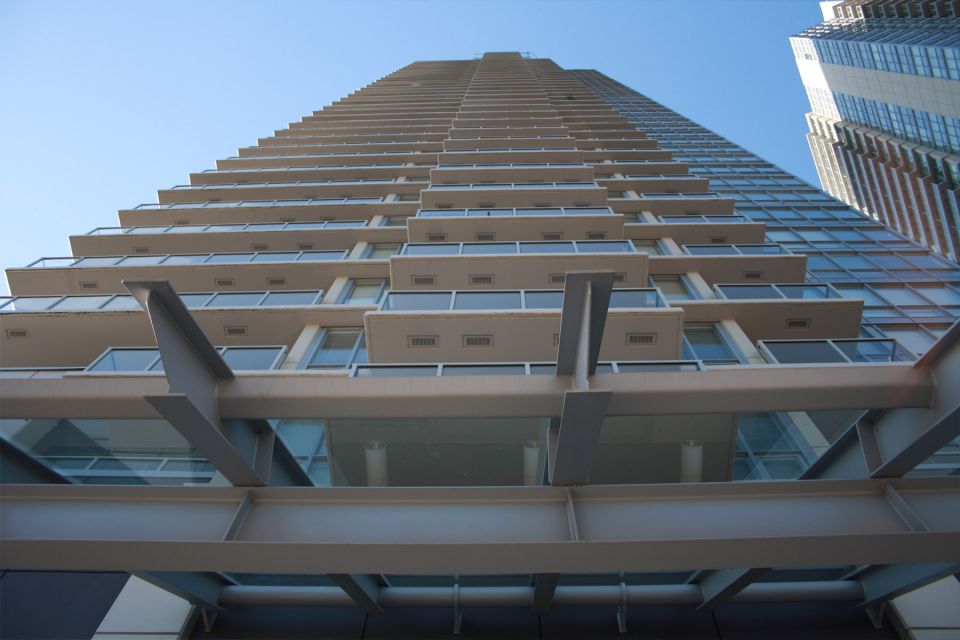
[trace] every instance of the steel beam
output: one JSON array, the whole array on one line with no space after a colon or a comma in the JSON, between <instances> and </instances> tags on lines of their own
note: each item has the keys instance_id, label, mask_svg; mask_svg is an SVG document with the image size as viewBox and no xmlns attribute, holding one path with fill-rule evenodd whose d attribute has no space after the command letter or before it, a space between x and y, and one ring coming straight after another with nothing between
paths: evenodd
<instances>
[{"instance_id":1,"label":"steel beam","mask_svg":"<svg viewBox=\"0 0 960 640\"><path fill-rule=\"evenodd\" d=\"M157 572L133 572L133 575L149 583L186 600L192 604L203 608L209 611L223 611L223 607L219 603L220 591L226 582L214 574L195 572L171 572L159 571Z\"/></svg>"},{"instance_id":2,"label":"steel beam","mask_svg":"<svg viewBox=\"0 0 960 640\"><path fill-rule=\"evenodd\" d=\"M960 563L954 562L947 563L920 564L888 566L872 568L859 578L864 594L864 599L860 604L864 607L870 607L882 604L898 596L930 584L950 575L960 573ZM958 556L955 552L954 559Z\"/></svg>"},{"instance_id":3,"label":"steel beam","mask_svg":"<svg viewBox=\"0 0 960 640\"><path fill-rule=\"evenodd\" d=\"M552 376L474 376L466 386L460 377L405 377L347 378L345 372L281 371L239 373L234 381L220 383L219 393L220 414L224 418L251 419L296 419L300 418L465 416L484 417L554 417L569 386L565 380ZM655 415L724 412L753 412L915 407L929 407L934 396L934 379L929 371L915 368L909 363L876 364L784 365L743 365L695 371L605 374L593 378L613 392L608 415ZM4 416L28 418L157 418L156 412L143 396L168 394L166 380L157 376L79 374L57 379L0 379Z\"/></svg>"},{"instance_id":4,"label":"steel beam","mask_svg":"<svg viewBox=\"0 0 960 640\"><path fill-rule=\"evenodd\" d=\"M533 612L539 615L547 612L552 604L559 581L559 574L555 573L543 573L535 575L532 597L532 608Z\"/></svg>"},{"instance_id":5,"label":"steel beam","mask_svg":"<svg viewBox=\"0 0 960 640\"><path fill-rule=\"evenodd\" d=\"M710 571L700 579L699 583L702 593L702 601L696 610L709 610L729 600L748 586L758 578L770 571L770 568L751 568L749 569L727 569Z\"/></svg>"},{"instance_id":6,"label":"steel beam","mask_svg":"<svg viewBox=\"0 0 960 640\"><path fill-rule=\"evenodd\" d=\"M219 392L221 382L234 379L234 374L205 335L173 288L165 281L123 282L147 313L156 339L170 391L163 394L144 394L143 398L175 428L235 486L260 486L269 484L313 485L309 478L265 420L221 422Z\"/></svg>"},{"instance_id":7,"label":"steel beam","mask_svg":"<svg viewBox=\"0 0 960 640\"><path fill-rule=\"evenodd\" d=\"M582 366L586 376L595 374L613 283L614 272L610 271L567 272L565 280L556 371L557 375L574 375Z\"/></svg>"},{"instance_id":8,"label":"steel beam","mask_svg":"<svg viewBox=\"0 0 960 640\"><path fill-rule=\"evenodd\" d=\"M373 614L382 614L386 612L378 601L379 584L374 576L366 575L332 574L327 576L344 591L354 602L368 613Z\"/></svg>"},{"instance_id":9,"label":"steel beam","mask_svg":"<svg viewBox=\"0 0 960 640\"><path fill-rule=\"evenodd\" d=\"M385 587L380 590L380 602L388 608L411 607L452 607L456 596L461 606L478 607L525 607L536 601L537 587L460 587L455 597L453 587ZM619 606L625 594L628 605L695 605L701 602L701 592L697 585L629 585L623 590L618 586L561 586L556 588L553 603L557 606ZM730 601L740 603L806 602L859 602L864 597L861 585L856 581L833 581L789 582L751 584L733 596ZM284 606L345 607L354 603L339 588L325 587L253 586L227 586L222 589L220 602L225 606Z\"/></svg>"},{"instance_id":10,"label":"steel beam","mask_svg":"<svg viewBox=\"0 0 960 640\"><path fill-rule=\"evenodd\" d=\"M559 426L551 426L548 432L547 442L548 452L548 477L551 484L560 486L583 485L588 482L594 452L598 443L606 412L612 393L608 390L586 390L569 390L565 392Z\"/></svg>"},{"instance_id":11,"label":"steel beam","mask_svg":"<svg viewBox=\"0 0 960 640\"><path fill-rule=\"evenodd\" d=\"M587 573L713 569L794 565L940 563L954 561L960 542L960 487L954 478L911 478L893 480L727 483L623 486L475 488L265 488L54 485L16 485L4 487L0 511L0 540L3 568L24 570L183 571L321 574L459 574ZM904 504L929 530L915 532L902 517ZM895 506L888 498L886 487L892 487L904 502ZM576 536L571 534L570 512L576 513Z\"/></svg>"}]
</instances>

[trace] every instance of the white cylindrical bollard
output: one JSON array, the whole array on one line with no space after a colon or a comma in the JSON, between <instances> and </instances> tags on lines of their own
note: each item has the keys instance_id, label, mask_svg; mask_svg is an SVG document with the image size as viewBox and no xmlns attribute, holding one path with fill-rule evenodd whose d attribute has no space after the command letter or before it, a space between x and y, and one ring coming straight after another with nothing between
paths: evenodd
<instances>
[{"instance_id":1,"label":"white cylindrical bollard","mask_svg":"<svg viewBox=\"0 0 960 640\"><path fill-rule=\"evenodd\" d=\"M538 474L539 466L539 456L540 450L539 443L535 441L526 441L523 445L523 479L524 485L540 485Z\"/></svg>"},{"instance_id":2,"label":"white cylindrical bollard","mask_svg":"<svg viewBox=\"0 0 960 640\"><path fill-rule=\"evenodd\" d=\"M701 482L703 475L703 446L702 442L693 440L686 440L681 443L680 468L680 478L682 483Z\"/></svg>"},{"instance_id":3,"label":"white cylindrical bollard","mask_svg":"<svg viewBox=\"0 0 960 640\"><path fill-rule=\"evenodd\" d=\"M367 486L388 486L387 446L386 443L381 441L370 441L365 444L365 454Z\"/></svg>"}]
</instances>

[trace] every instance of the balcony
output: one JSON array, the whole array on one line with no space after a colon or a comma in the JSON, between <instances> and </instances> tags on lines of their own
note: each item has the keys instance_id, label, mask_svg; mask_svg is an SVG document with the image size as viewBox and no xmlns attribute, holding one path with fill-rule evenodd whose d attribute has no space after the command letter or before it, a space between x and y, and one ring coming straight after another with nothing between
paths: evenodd
<instances>
[{"instance_id":1,"label":"balcony","mask_svg":"<svg viewBox=\"0 0 960 640\"><path fill-rule=\"evenodd\" d=\"M408 233L410 242L441 241L467 242L472 241L494 241L501 237L511 240L533 241L548 238L558 238L575 240L623 238L623 218L607 207L540 207L536 208L466 209L436 209L419 211L416 217L408 219Z\"/></svg>"},{"instance_id":2,"label":"balcony","mask_svg":"<svg viewBox=\"0 0 960 640\"><path fill-rule=\"evenodd\" d=\"M630 241L618 240L608 241L543 241L491 242L429 243L406 243L399 254L405 256L446 255L505 255L528 254L577 254L600 253L637 253Z\"/></svg>"},{"instance_id":3,"label":"balcony","mask_svg":"<svg viewBox=\"0 0 960 640\"><path fill-rule=\"evenodd\" d=\"M768 362L778 364L829 363L871 363L909 362L916 360L915 356L897 343L895 339L852 339L850 340L767 340L758 342L758 348Z\"/></svg>"},{"instance_id":4,"label":"balcony","mask_svg":"<svg viewBox=\"0 0 960 640\"><path fill-rule=\"evenodd\" d=\"M718 284L713 287L719 298L733 300L795 299L819 300L824 299L842 299L843 297L834 287L828 284L817 285L797 284L765 284L743 285Z\"/></svg>"},{"instance_id":5,"label":"balcony","mask_svg":"<svg viewBox=\"0 0 960 640\"><path fill-rule=\"evenodd\" d=\"M594 182L532 182L528 183L506 183L443 185L432 184L429 188L421 192L421 198L424 208L494 208L505 205L520 207L553 206L570 206L585 207L604 206L606 202L606 191Z\"/></svg>"},{"instance_id":6,"label":"balcony","mask_svg":"<svg viewBox=\"0 0 960 640\"><path fill-rule=\"evenodd\" d=\"M559 290L528 289L491 291L390 291L378 310L364 315L369 360L373 363L502 362L507 360L556 361L563 293ZM683 312L680 308L669 308L657 289L617 289L612 292L600 357L610 360L676 360L680 355Z\"/></svg>"},{"instance_id":7,"label":"balcony","mask_svg":"<svg viewBox=\"0 0 960 640\"><path fill-rule=\"evenodd\" d=\"M777 244L728 245L726 244L713 244L709 245L684 245L682 248L684 252L689 255L764 255L768 256L773 255L793 255L790 251L781 245Z\"/></svg>"},{"instance_id":8,"label":"balcony","mask_svg":"<svg viewBox=\"0 0 960 640\"><path fill-rule=\"evenodd\" d=\"M5 335L15 337L5 339L0 354L0 367L54 366L85 366L107 347L131 347L151 344L154 340L150 325L139 304L130 295L106 295L26 296L0 299L0 324ZM364 311L373 305L321 304L323 291L306 291L231 291L180 294L180 298L205 334L230 346L269 344L293 346L306 325L337 326L358 326L362 324Z\"/></svg>"}]
</instances>

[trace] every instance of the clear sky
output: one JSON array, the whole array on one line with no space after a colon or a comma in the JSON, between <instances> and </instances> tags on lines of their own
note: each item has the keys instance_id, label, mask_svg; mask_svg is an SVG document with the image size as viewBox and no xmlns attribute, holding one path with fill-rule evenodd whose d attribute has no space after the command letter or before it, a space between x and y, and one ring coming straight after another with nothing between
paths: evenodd
<instances>
[{"instance_id":1,"label":"clear sky","mask_svg":"<svg viewBox=\"0 0 960 640\"><path fill-rule=\"evenodd\" d=\"M37 257L70 255L67 236L117 224L117 209L155 201L157 189L188 182L188 173L214 167L213 162L413 60L470 58L482 51L528 51L572 69L595 68L712 129L812 183L819 185L804 137L807 105L787 37L822 20L817 0L629 0L351 1L339 2L268 0L262 2L181 0L89 1L0 0L0 268L23 266Z\"/></svg>"}]
</instances>

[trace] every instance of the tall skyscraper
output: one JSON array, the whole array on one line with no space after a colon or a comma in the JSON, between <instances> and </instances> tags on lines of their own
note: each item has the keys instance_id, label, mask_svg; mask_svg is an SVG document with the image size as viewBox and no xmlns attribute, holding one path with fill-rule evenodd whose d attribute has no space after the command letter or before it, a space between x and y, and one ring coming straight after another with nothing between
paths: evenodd
<instances>
[{"instance_id":1,"label":"tall skyscraper","mask_svg":"<svg viewBox=\"0 0 960 640\"><path fill-rule=\"evenodd\" d=\"M960 4L954 0L845 0L841 2L821 2L825 21L790 38L812 111L807 116L809 129L808 140L823 188L836 197L955 262L960 254Z\"/></svg>"},{"instance_id":2,"label":"tall skyscraper","mask_svg":"<svg viewBox=\"0 0 960 640\"><path fill-rule=\"evenodd\" d=\"M960 592L960 503L958 425L960 418L960 269L728 141L596 71L565 71L550 60L490 52L475 60L416 62L158 194L159 202L119 212L121 225L70 238L74 256L45 258L6 273L14 297L2 301L0 567L3 637L39 637L65 627L84 637L337 637L652 637L752 638L825 636L920 638L920 627L960 630L950 605Z\"/></svg>"}]
</instances>

